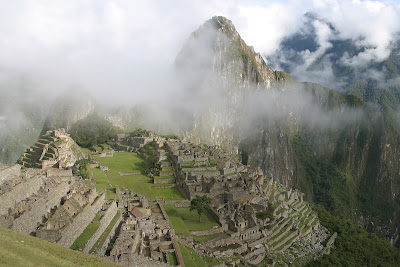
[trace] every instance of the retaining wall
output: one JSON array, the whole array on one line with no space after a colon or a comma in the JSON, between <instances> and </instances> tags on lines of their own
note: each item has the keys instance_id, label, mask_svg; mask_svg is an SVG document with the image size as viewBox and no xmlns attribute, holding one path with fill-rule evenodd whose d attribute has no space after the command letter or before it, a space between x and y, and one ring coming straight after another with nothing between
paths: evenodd
<instances>
[{"instance_id":1,"label":"retaining wall","mask_svg":"<svg viewBox=\"0 0 400 267\"><path fill-rule=\"evenodd\" d=\"M216 171L201 171L195 172L191 171L190 174L191 176L198 175L202 175L208 177L212 177L221 175L220 174L220 172Z\"/></svg>"},{"instance_id":2,"label":"retaining wall","mask_svg":"<svg viewBox=\"0 0 400 267\"><path fill-rule=\"evenodd\" d=\"M50 191L45 199L41 199L35 202L32 206L30 210L24 213L13 222L12 230L17 231L24 234L29 234L36 231L37 227L42 221L48 212L55 206L59 207L61 198L66 195L70 188L69 184L66 182L62 182Z\"/></svg>"},{"instance_id":3,"label":"retaining wall","mask_svg":"<svg viewBox=\"0 0 400 267\"><path fill-rule=\"evenodd\" d=\"M0 215L8 214L10 208L12 208L19 202L29 197L40 189L40 187L44 186L44 181L43 176L38 175L33 177L32 178L22 182L14 187L13 189L7 192L0 196Z\"/></svg>"},{"instance_id":4,"label":"retaining wall","mask_svg":"<svg viewBox=\"0 0 400 267\"><path fill-rule=\"evenodd\" d=\"M101 248L95 251L95 254L99 256L104 256L109 245L111 241L117 233L116 232L116 231L120 224L123 218L123 217L122 213L119 218L116 222L105 240L105 242L103 243Z\"/></svg>"},{"instance_id":5,"label":"retaining wall","mask_svg":"<svg viewBox=\"0 0 400 267\"><path fill-rule=\"evenodd\" d=\"M154 184L170 184L175 183L176 179L174 178L155 178L154 180Z\"/></svg>"},{"instance_id":6,"label":"retaining wall","mask_svg":"<svg viewBox=\"0 0 400 267\"><path fill-rule=\"evenodd\" d=\"M164 208L162 204L158 203L159 206L163 216L168 222L170 230L171 236L175 235L175 232L173 227L171 223L167 213Z\"/></svg>"},{"instance_id":7,"label":"retaining wall","mask_svg":"<svg viewBox=\"0 0 400 267\"><path fill-rule=\"evenodd\" d=\"M174 201L164 201L163 204L166 204L171 205L175 207L189 207L190 205L190 201L188 200L178 200Z\"/></svg>"},{"instance_id":8,"label":"retaining wall","mask_svg":"<svg viewBox=\"0 0 400 267\"><path fill-rule=\"evenodd\" d=\"M20 168L21 170L21 165L17 164L16 165L0 170L0 185L6 181L13 179L15 176L19 176L21 173Z\"/></svg>"},{"instance_id":9,"label":"retaining wall","mask_svg":"<svg viewBox=\"0 0 400 267\"><path fill-rule=\"evenodd\" d=\"M185 266L181 251L180 252L179 242L178 244L177 239L174 235L174 237L172 237L172 243L175 250L175 253L179 266L184 267L185 267Z\"/></svg>"},{"instance_id":10,"label":"retaining wall","mask_svg":"<svg viewBox=\"0 0 400 267\"><path fill-rule=\"evenodd\" d=\"M206 230L200 231L195 231L189 232L192 234L196 236L203 236L215 234L224 232L223 231L223 228L219 227L218 228Z\"/></svg>"},{"instance_id":11,"label":"retaining wall","mask_svg":"<svg viewBox=\"0 0 400 267\"><path fill-rule=\"evenodd\" d=\"M89 253L90 250L94 245L98 239L100 237L116 214L118 209L115 201L113 201L111 205L110 205L101 219L99 228L97 230L87 242L83 251L85 253Z\"/></svg>"},{"instance_id":12,"label":"retaining wall","mask_svg":"<svg viewBox=\"0 0 400 267\"><path fill-rule=\"evenodd\" d=\"M216 171L216 167L214 166L212 167L182 167L182 171L184 172L203 171Z\"/></svg>"},{"instance_id":13,"label":"retaining wall","mask_svg":"<svg viewBox=\"0 0 400 267\"><path fill-rule=\"evenodd\" d=\"M70 247L74 242L82 233L86 228L88 224L92 221L96 214L101 208L104 202L105 198L104 192L95 202L91 204L87 204L85 208L75 217L72 223L65 227L62 231L62 238L56 243L66 247Z\"/></svg>"},{"instance_id":14,"label":"retaining wall","mask_svg":"<svg viewBox=\"0 0 400 267\"><path fill-rule=\"evenodd\" d=\"M60 176L64 177L73 176L72 174L72 170L59 170L56 169L52 170L47 170L47 177L52 176Z\"/></svg>"}]
</instances>

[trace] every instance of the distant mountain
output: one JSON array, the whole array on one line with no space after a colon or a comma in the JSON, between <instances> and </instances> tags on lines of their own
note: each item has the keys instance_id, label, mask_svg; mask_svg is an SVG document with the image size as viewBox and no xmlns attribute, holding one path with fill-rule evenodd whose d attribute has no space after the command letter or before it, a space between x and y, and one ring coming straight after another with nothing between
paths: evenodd
<instances>
[{"instance_id":1,"label":"distant mountain","mask_svg":"<svg viewBox=\"0 0 400 267\"><path fill-rule=\"evenodd\" d=\"M8 78L0 80L0 163L14 164L17 160L26 149L35 143L40 135L48 110L48 105L49 97L42 94L43 92L37 85L21 76L15 75L4 75Z\"/></svg>"},{"instance_id":2,"label":"distant mountain","mask_svg":"<svg viewBox=\"0 0 400 267\"><path fill-rule=\"evenodd\" d=\"M83 119L94 112L96 108L96 103L92 96L88 93L81 92L76 90L66 91L63 94L53 101L50 108L49 113L45 121L42 131L44 133L49 130L60 128L64 128L67 132L72 125L79 120Z\"/></svg>"},{"instance_id":3,"label":"distant mountain","mask_svg":"<svg viewBox=\"0 0 400 267\"><path fill-rule=\"evenodd\" d=\"M390 53L387 58L380 60L373 57L369 59L361 60L375 47L360 45L363 37L356 39L343 39L340 35L340 31L336 29L334 25L313 13L306 13L303 18L302 27L295 33L287 37L282 41L278 50L272 55L267 57L268 62L273 68L282 70L290 74L297 80L314 82L350 94L354 94L365 101L379 105L380 109L386 116L396 131L400 133L400 38L389 46Z\"/></svg>"}]
</instances>

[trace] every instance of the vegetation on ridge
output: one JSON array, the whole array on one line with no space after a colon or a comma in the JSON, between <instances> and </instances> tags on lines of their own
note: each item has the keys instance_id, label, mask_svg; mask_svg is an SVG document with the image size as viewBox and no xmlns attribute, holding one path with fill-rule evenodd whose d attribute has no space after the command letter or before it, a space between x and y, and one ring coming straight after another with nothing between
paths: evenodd
<instances>
[{"instance_id":1,"label":"vegetation on ridge","mask_svg":"<svg viewBox=\"0 0 400 267\"><path fill-rule=\"evenodd\" d=\"M112 125L112 123L106 120L95 114L92 114L83 119L80 120L73 124L69 132L76 143L83 147L88 148L100 144L102 144L113 139L117 133L123 131L118 128Z\"/></svg>"},{"instance_id":2,"label":"vegetation on ridge","mask_svg":"<svg viewBox=\"0 0 400 267\"><path fill-rule=\"evenodd\" d=\"M372 233L369 233L359 226L346 219L333 216L319 205L312 208L317 212L322 225L328 228L331 233L337 232L338 234L334 244L334 248L329 255L325 255L320 259L310 263L306 266L399 266L400 260L400 250L394 247L384 240Z\"/></svg>"}]
</instances>

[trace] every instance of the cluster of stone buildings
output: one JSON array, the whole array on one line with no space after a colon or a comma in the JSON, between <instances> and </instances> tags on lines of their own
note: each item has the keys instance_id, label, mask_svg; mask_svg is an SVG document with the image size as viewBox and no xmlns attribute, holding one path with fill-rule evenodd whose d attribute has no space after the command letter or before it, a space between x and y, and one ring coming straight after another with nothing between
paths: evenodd
<instances>
[{"instance_id":1,"label":"cluster of stone buildings","mask_svg":"<svg viewBox=\"0 0 400 267\"><path fill-rule=\"evenodd\" d=\"M119 208L124 218L121 224L120 230L114 242L110 251L110 258L116 262L129 267L132 263L144 256L149 258L156 262L158 266L169 263L169 253L175 254L178 260L182 261L182 257L179 251L179 247L174 237L175 233L165 211L161 205L156 203L150 205L148 199L133 192L122 188L117 187L116 191L119 201Z\"/></svg>"},{"instance_id":2,"label":"cluster of stone buildings","mask_svg":"<svg viewBox=\"0 0 400 267\"><path fill-rule=\"evenodd\" d=\"M191 237L177 236L161 203L154 201L123 188L116 187L116 200L107 200L104 192L97 192L94 180L89 183L73 175L70 169L66 168L76 160L72 155L73 140L61 130L47 132L40 140L49 140L48 145L44 144L36 161L42 163L35 168L24 168L28 165L17 165L0 168L0 224L22 233L33 235L64 246L70 247L96 217L99 225L96 231L87 242L83 252L106 256L111 260L130 267L140 262L148 266L155 264L162 266L170 264L171 257L177 259L178 264L184 265L178 241L192 247L201 255L227 259L240 258L251 264L258 264L268 255L288 254L306 258L322 254L329 249L321 244L328 238L328 231L320 224L317 216L303 199L303 194L295 190L291 190L264 176L261 169L244 165L234 156L224 153L220 148L194 144L180 140L157 137L139 137L117 136L124 143L115 145L116 150L135 151L147 161L146 168L151 169L154 175L154 183L175 183L180 192L189 200L199 196L206 195L212 199L210 213L220 225L214 229L190 233L196 236L213 235L218 236L202 243L187 242ZM45 157L54 146L59 164L54 166L47 165ZM26 163L27 155L20 158ZM334 241L334 235L330 240L330 246ZM270 216L264 216L267 210ZM184 206L189 205L187 199Z\"/></svg>"},{"instance_id":3,"label":"cluster of stone buildings","mask_svg":"<svg viewBox=\"0 0 400 267\"><path fill-rule=\"evenodd\" d=\"M216 257L231 258L239 256L253 264L257 264L263 260L268 253L281 253L291 247L300 238L306 239L314 232L319 232L319 237L306 244L314 249L304 255L321 252L323 248L321 244L327 237L327 230L320 225L317 216L303 200L303 194L295 190L288 189L264 176L260 168L246 166L239 162L235 156L225 154L220 148L203 145L197 145L180 140L157 138L149 142L154 149L149 149L148 152L155 156L159 156L161 172L166 167L165 175L173 175L178 188L187 199L192 199L197 196L208 195L212 200L211 213L221 226L222 230L228 237L202 244L193 244L200 254ZM273 218L258 218L257 215L268 209L272 209Z\"/></svg>"},{"instance_id":4,"label":"cluster of stone buildings","mask_svg":"<svg viewBox=\"0 0 400 267\"><path fill-rule=\"evenodd\" d=\"M0 171L0 175L5 172L7 173L7 178L2 180L0 195L0 222L2 225L24 234L30 234L67 247L71 246L105 204L105 194L100 194L96 191L95 182L91 181L91 189L85 185L85 181L78 177L73 176L71 170L61 170L55 169L46 171L38 169L21 169L21 165L16 165Z\"/></svg>"}]
</instances>

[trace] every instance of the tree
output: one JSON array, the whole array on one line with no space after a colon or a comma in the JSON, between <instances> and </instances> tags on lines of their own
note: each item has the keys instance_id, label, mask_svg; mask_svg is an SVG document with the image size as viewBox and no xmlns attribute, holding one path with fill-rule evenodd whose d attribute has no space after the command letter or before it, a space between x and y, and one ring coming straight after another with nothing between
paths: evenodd
<instances>
[{"instance_id":1,"label":"tree","mask_svg":"<svg viewBox=\"0 0 400 267\"><path fill-rule=\"evenodd\" d=\"M209 209L211 204L211 198L205 195L201 196L196 196L196 198L192 199L190 205L190 211L195 210L196 210L199 216L199 220L201 223L201 216L204 211L205 210Z\"/></svg>"}]
</instances>

